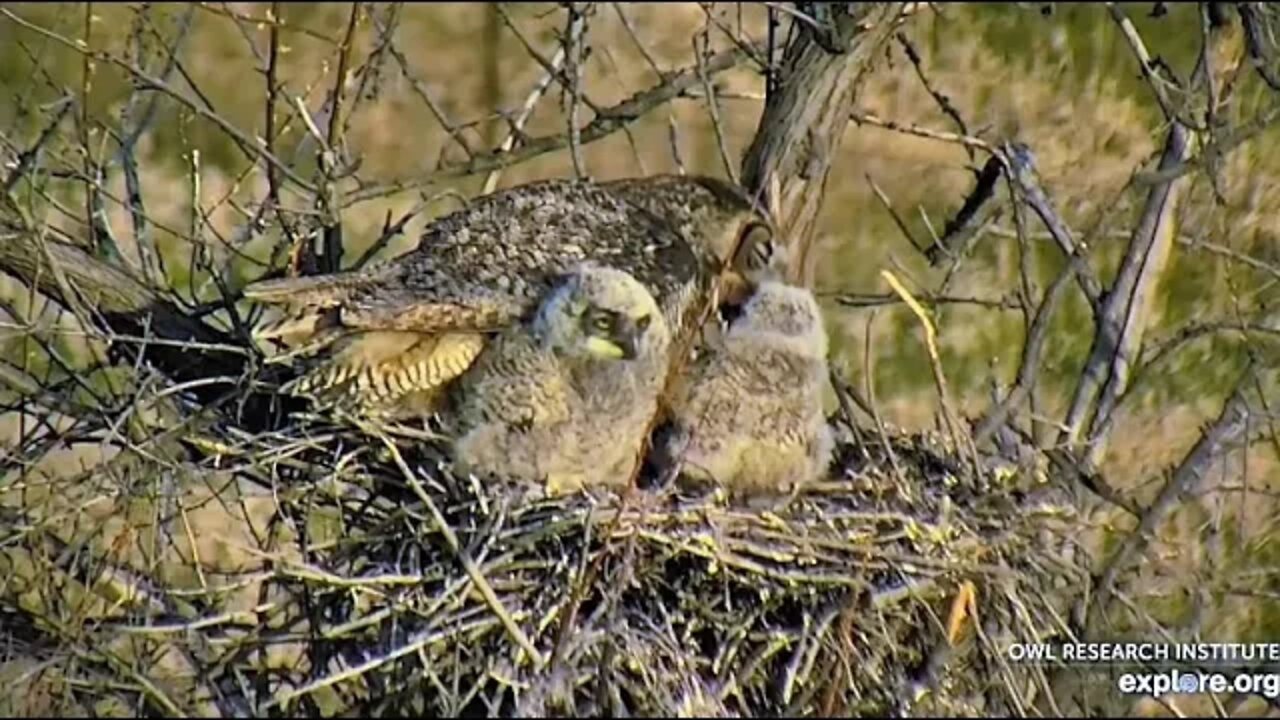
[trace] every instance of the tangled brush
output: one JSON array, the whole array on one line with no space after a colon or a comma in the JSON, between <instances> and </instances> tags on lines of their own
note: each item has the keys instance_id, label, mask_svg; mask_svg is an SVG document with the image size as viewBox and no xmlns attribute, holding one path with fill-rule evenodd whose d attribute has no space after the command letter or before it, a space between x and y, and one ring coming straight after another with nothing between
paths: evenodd
<instances>
[{"instance_id":1,"label":"tangled brush","mask_svg":"<svg viewBox=\"0 0 1280 720\"><path fill-rule=\"evenodd\" d=\"M58 476L30 469L39 440L9 452L0 493L0 679L13 688L5 714L208 715L472 714L515 715L1027 714L1051 692L1041 668L1007 662L1007 645L1064 631L1073 572L1065 495L1032 467L976 468L932 435L865 441L844 429L829 479L766 507L733 505L717 494L691 495L673 486L612 495L547 498L525 488L453 477L436 444L421 430L342 425L298 414L280 430L255 433L195 415L180 429L119 453L84 473Z\"/></svg>"}]
</instances>

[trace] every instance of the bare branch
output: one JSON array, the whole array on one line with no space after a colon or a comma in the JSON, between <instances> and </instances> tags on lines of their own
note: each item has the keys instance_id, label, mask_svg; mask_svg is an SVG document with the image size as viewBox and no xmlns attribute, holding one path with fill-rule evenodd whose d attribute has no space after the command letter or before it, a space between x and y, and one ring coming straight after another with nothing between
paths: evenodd
<instances>
[{"instance_id":1,"label":"bare branch","mask_svg":"<svg viewBox=\"0 0 1280 720\"><path fill-rule=\"evenodd\" d=\"M1074 444L1082 429L1089 407L1101 386L1103 393L1094 416L1096 424L1110 414L1128 381L1129 365L1138 350L1153 288L1167 260L1174 235L1172 224L1180 190L1173 182L1151 190L1115 280L1095 318L1095 334L1091 351L1073 397L1066 419L1063 441ZM1162 168L1185 159L1188 150L1188 131L1179 124L1173 123L1160 162ZM1093 437L1089 445L1096 446L1101 438Z\"/></svg>"},{"instance_id":2,"label":"bare branch","mask_svg":"<svg viewBox=\"0 0 1280 720\"><path fill-rule=\"evenodd\" d=\"M1030 148L1020 143L1007 143L1000 149L1014 186L1040 218L1055 241L1066 255L1079 284L1096 315L1099 311L1102 290L1099 282L1088 265L1065 222L1061 219L1052 202L1040 185L1035 168L1035 160Z\"/></svg>"},{"instance_id":3,"label":"bare branch","mask_svg":"<svg viewBox=\"0 0 1280 720\"><path fill-rule=\"evenodd\" d=\"M379 32L388 35L387 50L396 62L403 77L409 81L411 89L419 96L437 122L441 125L452 140L461 148L468 158L472 158L475 154L459 127L448 118L431 93L428 87L412 73L410 64L406 56L397 46L393 39L394 29L386 28L375 15L373 21Z\"/></svg>"},{"instance_id":4,"label":"bare branch","mask_svg":"<svg viewBox=\"0 0 1280 720\"><path fill-rule=\"evenodd\" d=\"M321 146L319 161L321 177L316 196L317 207L322 219L323 256L319 263L320 271L329 273L341 270L343 251L342 219L334 183L342 156L340 132L348 64L361 7L360 2L353 2L343 40L338 50L338 66L331 97L331 106L325 144Z\"/></svg>"},{"instance_id":5,"label":"bare branch","mask_svg":"<svg viewBox=\"0 0 1280 720\"><path fill-rule=\"evenodd\" d=\"M998 149L981 138L925 128L914 125L905 125L892 121L883 119L873 114L856 111L851 111L850 119L860 125L864 124L914 136L937 140L943 142L958 144L966 148L980 149L992 154L998 154Z\"/></svg>"},{"instance_id":6,"label":"bare branch","mask_svg":"<svg viewBox=\"0 0 1280 720\"><path fill-rule=\"evenodd\" d=\"M1082 601L1080 618L1091 610L1103 608L1111 597L1120 573L1127 569L1130 560L1147 546L1159 525L1185 494L1194 487L1208 470L1210 464L1229 446L1243 439L1251 411L1245 395L1257 370L1251 366L1242 374L1216 420L1208 427L1190 451L1173 471L1160 492L1144 512L1138 526L1126 539L1119 549L1109 558L1098 577L1096 591L1085 607Z\"/></svg>"},{"instance_id":7,"label":"bare branch","mask_svg":"<svg viewBox=\"0 0 1280 720\"><path fill-rule=\"evenodd\" d=\"M1025 339L1015 385L999 404L987 412L974 429L974 443L981 445L1004 424L1010 412L1032 394L1039 371L1041 358L1048 336L1048 329L1053 315L1061 301L1066 287L1074 275L1068 266L1059 275L1046 291Z\"/></svg>"},{"instance_id":8,"label":"bare branch","mask_svg":"<svg viewBox=\"0 0 1280 720\"><path fill-rule=\"evenodd\" d=\"M916 298L925 306L951 305L968 305L996 310L1016 311L1021 309L1020 303L1010 299L995 299L965 296L946 295L934 293L922 294ZM900 296L890 293L877 294L863 293L848 293L837 291L816 292L819 297L830 297L841 305L855 308L878 307L903 303Z\"/></svg>"},{"instance_id":9,"label":"bare branch","mask_svg":"<svg viewBox=\"0 0 1280 720\"><path fill-rule=\"evenodd\" d=\"M579 8L576 2L567 2L568 16L568 28L561 46L565 63L564 73L570 78L567 95L568 109L568 127L570 156L575 177L580 178L587 176L586 167L581 155L581 132L578 122L579 104L582 98L582 65L586 57L585 39L587 23L587 15L593 8L593 3L587 3L585 8ZM548 71L548 76L554 76L553 68Z\"/></svg>"},{"instance_id":10,"label":"bare branch","mask_svg":"<svg viewBox=\"0 0 1280 720\"><path fill-rule=\"evenodd\" d=\"M566 148L570 142L566 132L553 135L530 138L514 149L507 151L499 149L476 155L466 161L446 164L433 172L417 178L372 186L353 191L345 199L343 207L407 190L423 188L441 181L507 167L547 153ZM614 133L695 86L699 81L697 66L670 73L664 82L635 94L618 104L596 110L596 117L580 130L581 141L584 146ZM746 56L736 47L718 53L706 62L706 70L711 74L732 68Z\"/></svg>"},{"instance_id":11,"label":"bare branch","mask_svg":"<svg viewBox=\"0 0 1280 720\"><path fill-rule=\"evenodd\" d=\"M665 80L665 74L652 55L640 40L633 24L625 12L623 4L616 2L609 3L619 18L627 34L645 61L660 81Z\"/></svg>"},{"instance_id":12,"label":"bare branch","mask_svg":"<svg viewBox=\"0 0 1280 720\"><path fill-rule=\"evenodd\" d=\"M736 165L733 161L726 142L726 136L718 106L716 91L706 71L705 65L706 57L710 51L709 27L701 33L695 34L693 42L693 52L696 59L699 75L705 95L706 105L712 124L720 157L730 180L736 185L740 184Z\"/></svg>"},{"instance_id":13,"label":"bare branch","mask_svg":"<svg viewBox=\"0 0 1280 720\"><path fill-rule=\"evenodd\" d=\"M951 119L959 130L962 136L967 136L971 134L959 111L953 105L949 97L937 90L929 80L923 68L923 62L919 54L904 33L898 32L895 36L899 44L903 49L912 65L921 84L946 116ZM971 160L974 158L973 149L971 145L964 145Z\"/></svg>"},{"instance_id":14,"label":"bare branch","mask_svg":"<svg viewBox=\"0 0 1280 720\"><path fill-rule=\"evenodd\" d=\"M564 69L556 69L551 62L537 51L500 4L495 5L503 22L520 42L526 51L548 74L552 75L566 92L572 92L573 79L568 77ZM598 115L601 109L583 93L579 98L581 102Z\"/></svg>"},{"instance_id":15,"label":"bare branch","mask_svg":"<svg viewBox=\"0 0 1280 720\"><path fill-rule=\"evenodd\" d=\"M1271 89L1280 92L1280 74L1276 68L1277 50L1273 29L1278 25L1274 15L1275 9L1264 3L1256 2L1241 2L1236 4L1245 31L1246 43L1251 62L1258 74ZM1272 15L1270 28L1267 28L1266 14ZM1272 29L1271 38L1267 37L1266 29Z\"/></svg>"},{"instance_id":16,"label":"bare branch","mask_svg":"<svg viewBox=\"0 0 1280 720\"><path fill-rule=\"evenodd\" d=\"M1157 74L1157 65L1148 52L1144 43L1130 19L1116 3L1108 2L1107 7L1137 59L1143 75L1151 89L1166 119L1171 121L1176 120L1190 127L1196 127L1184 118L1180 117L1169 96L1168 89L1181 90L1172 81Z\"/></svg>"},{"instance_id":17,"label":"bare branch","mask_svg":"<svg viewBox=\"0 0 1280 720\"><path fill-rule=\"evenodd\" d=\"M848 52L834 55L822 47L808 25L794 24L795 38L785 50L780 71L785 78L776 94L770 94L752 142L743 159L742 184L768 207L779 207L781 216L774 219L790 247L793 277L805 266L826 182L835 155L852 109L856 88L902 19L903 4L893 3L833 7L838 44ZM769 197L773 184L778 188L779 197Z\"/></svg>"},{"instance_id":18,"label":"bare branch","mask_svg":"<svg viewBox=\"0 0 1280 720\"><path fill-rule=\"evenodd\" d=\"M498 147L499 152L509 152L514 146L519 136L523 135L523 130L538 102L549 87L554 78L554 72L546 72L527 96L506 138ZM489 194L496 189L503 168L499 167L488 174L482 187L481 195ZM566 59L566 46L561 44L551 62L553 71L559 71ZM574 29L581 30L582 24L570 27L571 33ZM579 136L575 142L580 142L580 133L575 129ZM622 13L620 7L617 12Z\"/></svg>"},{"instance_id":19,"label":"bare branch","mask_svg":"<svg viewBox=\"0 0 1280 720\"><path fill-rule=\"evenodd\" d=\"M996 185L1002 175L1004 165L1000 157L992 156L979 172L975 186L953 218L949 220L944 228L942 237L925 251L925 255L931 264L937 265L945 256L963 253L969 241L986 223L993 213L987 203L994 197Z\"/></svg>"},{"instance_id":20,"label":"bare branch","mask_svg":"<svg viewBox=\"0 0 1280 720\"><path fill-rule=\"evenodd\" d=\"M268 153L233 124L202 103L198 103L160 79L152 76L137 66L103 51L92 51L64 37L45 28L27 21L6 8L0 8L0 14L22 27L54 41L89 58L112 64L126 71L145 88L162 92L173 98L200 117L212 122L228 135L247 156L255 160L261 159L272 164L290 180L308 192L315 192L315 188L297 175L275 155Z\"/></svg>"},{"instance_id":21,"label":"bare branch","mask_svg":"<svg viewBox=\"0 0 1280 720\"><path fill-rule=\"evenodd\" d=\"M38 164L40 154L55 136L58 130L69 111L78 105L71 96L65 96L52 105L51 109L56 108L56 114L52 121L43 129L35 142L20 154L13 168L5 179L4 183L1 189L4 195L8 195L16 185L32 168Z\"/></svg>"},{"instance_id":22,"label":"bare branch","mask_svg":"<svg viewBox=\"0 0 1280 720\"><path fill-rule=\"evenodd\" d=\"M282 16L272 11L265 17L255 16L233 10L224 3L219 7L207 2L201 2L194 5L199 9L256 26L271 28L278 31L296 32L320 41L328 45L337 46L339 42L323 34L300 25L289 24L282 20Z\"/></svg>"}]
</instances>

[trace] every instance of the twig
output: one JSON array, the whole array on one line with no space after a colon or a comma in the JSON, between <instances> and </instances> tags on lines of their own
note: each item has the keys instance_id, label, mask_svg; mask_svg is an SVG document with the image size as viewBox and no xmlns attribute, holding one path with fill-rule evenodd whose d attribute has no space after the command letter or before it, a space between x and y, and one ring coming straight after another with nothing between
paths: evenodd
<instances>
[{"instance_id":1,"label":"twig","mask_svg":"<svg viewBox=\"0 0 1280 720\"><path fill-rule=\"evenodd\" d=\"M975 186L953 218L949 219L943 230L943 236L925 251L925 255L929 262L936 266L946 255L963 254L970 238L974 237L992 214L990 210L983 212L989 200L994 197L996 185L1003 173L1004 164L1001 158L992 156L979 172Z\"/></svg>"},{"instance_id":2,"label":"twig","mask_svg":"<svg viewBox=\"0 0 1280 720\"><path fill-rule=\"evenodd\" d=\"M889 212L895 224L914 250L923 255L927 255L927 248L923 247L915 238L903 219L895 209L888 197L873 179L869 172L865 176L875 195L884 208Z\"/></svg>"},{"instance_id":3,"label":"twig","mask_svg":"<svg viewBox=\"0 0 1280 720\"><path fill-rule=\"evenodd\" d=\"M367 431L379 438L387 448L406 481L427 509L443 538L504 628L527 655L537 670L545 664L545 659L506 610L491 586L462 546L449 524L402 457L397 446L387 437L375 429L366 427Z\"/></svg>"},{"instance_id":4,"label":"twig","mask_svg":"<svg viewBox=\"0 0 1280 720\"><path fill-rule=\"evenodd\" d=\"M992 299L968 296L960 296L930 293L922 293L916 299L925 306L952 305L970 305L990 309L1011 311L1022 310L1021 302L1010 299ZM893 293L872 294L868 293L846 293L838 291L825 291L816 293L818 297L834 299L840 305L856 308L875 307L900 304L904 302L901 297Z\"/></svg>"},{"instance_id":5,"label":"twig","mask_svg":"<svg viewBox=\"0 0 1280 720\"><path fill-rule=\"evenodd\" d=\"M275 110L279 93L278 70L280 50L279 23L273 21L269 26L269 38L266 77L266 93L264 146L267 153L274 153L277 130L275 120ZM274 212L281 229L284 241L284 247L296 248L298 243L290 223L284 212L280 189L279 174L276 166L270 163L263 163L268 186L267 202ZM272 20L278 20L280 13L279 2L273 2L268 12ZM278 243L270 263L273 267L278 259L277 253L282 249Z\"/></svg>"},{"instance_id":6,"label":"twig","mask_svg":"<svg viewBox=\"0 0 1280 720\"><path fill-rule=\"evenodd\" d=\"M546 72L526 97L522 105L521 111L514 121L506 138L498 147L498 152L508 152L513 148L518 137L522 135L524 127L533 113L538 102L545 93L554 78L552 72ZM499 167L490 172L487 176L481 190L481 195L486 195L493 192L496 188L503 168ZM565 61L566 55L566 48L563 43L558 49L551 62L553 70L558 71ZM582 25L577 25L576 29L580 30ZM571 24L571 32L576 28Z\"/></svg>"},{"instance_id":7,"label":"twig","mask_svg":"<svg viewBox=\"0 0 1280 720\"><path fill-rule=\"evenodd\" d=\"M404 214L396 223L391 223L391 212L388 210L383 230L379 236L357 260L352 267L354 271L362 268L387 246L392 238L402 233L408 222L419 213L423 205L419 205Z\"/></svg>"},{"instance_id":8,"label":"twig","mask_svg":"<svg viewBox=\"0 0 1280 720\"><path fill-rule=\"evenodd\" d=\"M1151 88L1166 120L1181 122L1189 127L1195 127L1178 116L1168 96L1166 88L1168 81L1155 73L1156 66L1134 25L1121 8L1113 2L1108 2L1107 7L1112 17L1119 27L1139 63L1143 76Z\"/></svg>"},{"instance_id":9,"label":"twig","mask_svg":"<svg viewBox=\"0 0 1280 720\"><path fill-rule=\"evenodd\" d=\"M1034 157L1029 147L1019 143L1005 143L1001 149L1011 180L1028 205L1034 210L1063 252L1067 255L1068 261L1096 317L1099 312L1102 292L1101 285L1089 267L1066 224L1057 213L1050 199L1037 181Z\"/></svg>"},{"instance_id":10,"label":"twig","mask_svg":"<svg viewBox=\"0 0 1280 720\"><path fill-rule=\"evenodd\" d=\"M1154 285L1168 257L1173 237L1173 216L1181 189L1172 182L1151 189L1117 275L1095 319L1095 333L1092 347L1067 413L1062 441L1074 444L1083 428L1089 407L1100 387L1102 393L1093 416L1093 428L1100 428L1115 407L1115 403L1127 385L1130 363L1138 352ZM1189 150L1188 131L1176 122L1171 127L1160 162L1165 167L1183 159ZM1097 450L1105 438L1095 432L1089 439L1089 457L1096 462Z\"/></svg>"},{"instance_id":11,"label":"twig","mask_svg":"<svg viewBox=\"0 0 1280 720\"><path fill-rule=\"evenodd\" d=\"M633 24L624 10L624 5L617 2L609 3L619 18L627 34L643 58L660 82L665 80L666 76L652 55L640 40Z\"/></svg>"},{"instance_id":12,"label":"twig","mask_svg":"<svg viewBox=\"0 0 1280 720\"><path fill-rule=\"evenodd\" d=\"M1131 382L1117 401L1118 405L1132 397L1144 386L1146 380L1152 377L1153 368L1170 357L1179 349L1196 339L1221 333L1237 333L1247 339L1253 336L1270 337L1280 341L1280 322L1273 313L1270 317L1260 318L1252 322L1240 320L1200 321L1189 323L1181 327L1169 338L1151 344L1143 349L1143 353L1132 374ZM1106 433L1115 420L1114 413L1103 421L1096 432Z\"/></svg>"},{"instance_id":13,"label":"twig","mask_svg":"<svg viewBox=\"0 0 1280 720\"><path fill-rule=\"evenodd\" d=\"M695 35L693 41L693 52L697 61L698 73L705 93L706 105L711 120L719 154L727 175L735 186L740 184L736 165L733 161L726 142L726 136L721 119L715 90L706 71L705 63L710 50L709 29L705 28L703 32Z\"/></svg>"},{"instance_id":14,"label":"twig","mask_svg":"<svg viewBox=\"0 0 1280 720\"><path fill-rule=\"evenodd\" d=\"M582 66L586 53L584 39L586 31L586 16L592 7L590 2L585 9L580 9L576 2L567 2L568 16L568 28L565 39L561 47L565 61L564 73L568 75L570 81L568 89L568 128L570 157L575 178L584 178L587 174L586 167L581 154L581 131L578 124L578 115L582 92Z\"/></svg>"},{"instance_id":15,"label":"twig","mask_svg":"<svg viewBox=\"0 0 1280 720\"><path fill-rule=\"evenodd\" d=\"M1126 539L1120 548L1107 561L1098 577L1097 589L1086 608L1082 603L1077 621L1082 621L1089 611L1103 608L1111 597L1119 575L1127 566L1131 558L1146 547L1159 524L1208 469L1209 464L1229 445L1241 439L1250 414L1245 392L1256 369L1251 364L1240 377L1217 419L1204 432L1194 446L1172 473L1162 489L1143 514L1138 526Z\"/></svg>"},{"instance_id":16,"label":"twig","mask_svg":"<svg viewBox=\"0 0 1280 720\"><path fill-rule=\"evenodd\" d=\"M0 13L18 25L93 59L112 64L126 71L138 82L148 89L159 91L173 98L200 117L213 123L229 136L246 155L255 160L262 159L277 167L287 178L308 192L315 192L315 188L296 174L275 155L266 152L232 123L204 105L196 102L164 81L150 75L137 66L104 51L94 51L47 29L27 21L6 8L0 8Z\"/></svg>"},{"instance_id":17,"label":"twig","mask_svg":"<svg viewBox=\"0 0 1280 720\"><path fill-rule=\"evenodd\" d=\"M1241 2L1236 4L1244 28L1247 48L1251 63L1266 85L1275 91L1280 92L1280 76L1273 65L1276 61L1274 37L1269 43L1264 36L1265 21L1261 18L1262 13L1268 12L1267 5L1257 2ZM1270 12L1274 12L1274 8L1269 8Z\"/></svg>"},{"instance_id":18,"label":"twig","mask_svg":"<svg viewBox=\"0 0 1280 720\"><path fill-rule=\"evenodd\" d=\"M538 51L520 30L501 4L497 4L495 8L503 22L516 37L529 55L548 73L552 75L566 92L572 92L572 80L563 69L555 69L551 62ZM600 108L584 94L580 94L579 100L594 112L599 113Z\"/></svg>"},{"instance_id":19,"label":"twig","mask_svg":"<svg viewBox=\"0 0 1280 720\"><path fill-rule=\"evenodd\" d=\"M57 113L51 122L43 129L35 142L20 154L13 168L5 179L2 189L4 195L8 196L18 182L37 164L41 152L55 136L68 112L78 105L72 96L67 95L54 103L50 108L57 107Z\"/></svg>"},{"instance_id":20,"label":"twig","mask_svg":"<svg viewBox=\"0 0 1280 720\"><path fill-rule=\"evenodd\" d=\"M1199 238L1192 238L1180 235L1177 239L1177 244L1194 249L1202 249L1248 266L1256 270L1269 274L1275 279L1280 280L1280 266L1262 260L1254 256L1234 250L1226 246Z\"/></svg>"},{"instance_id":21,"label":"twig","mask_svg":"<svg viewBox=\"0 0 1280 720\"><path fill-rule=\"evenodd\" d=\"M532 158L567 147L569 142L567 132L553 135L531 138L509 151L496 150L476 155L466 161L446 164L432 172L414 179L367 187L351 192L344 201L347 206L410 189L418 189L445 180L508 167ZM595 118L581 129L581 142L584 146L607 136L634 122L647 113L671 100L699 82L697 67L693 67L669 74L668 79L615 105L597 110ZM706 62L706 70L710 73L725 71L739 63L745 54L735 48L719 53Z\"/></svg>"},{"instance_id":22,"label":"twig","mask_svg":"<svg viewBox=\"0 0 1280 720\"><path fill-rule=\"evenodd\" d=\"M255 26L264 26L279 31L295 32L302 34L331 46L336 46L340 43L336 40L302 25L287 24L281 19L281 15L271 11L264 17L254 16L247 13L241 13L227 7L227 3L222 3L222 8L208 2L200 2L194 5L201 10L226 17Z\"/></svg>"},{"instance_id":23,"label":"twig","mask_svg":"<svg viewBox=\"0 0 1280 720\"><path fill-rule=\"evenodd\" d=\"M902 474L902 467L897 460L897 455L890 440L879 410L879 404L876 400L876 366L873 362L872 347L872 330L876 324L876 309L867 316L867 328L864 333L863 340L863 383L867 393L867 404L870 408L870 415L876 423L876 432L893 471L893 476L901 483L906 483L906 475Z\"/></svg>"},{"instance_id":24,"label":"twig","mask_svg":"<svg viewBox=\"0 0 1280 720\"><path fill-rule=\"evenodd\" d=\"M899 32L894 36L903 49L912 65L918 78L925 89L934 100L944 114L953 121L963 137L970 135L968 127L959 112L952 103L949 97L934 88L924 71L923 62L919 54L904 33ZM974 158L972 145L964 144L965 149L972 161Z\"/></svg>"},{"instance_id":25,"label":"twig","mask_svg":"<svg viewBox=\"0 0 1280 720\"><path fill-rule=\"evenodd\" d=\"M119 140L119 148L113 160L122 166L126 188L127 204L133 228L133 235L144 277L152 282L161 283L165 275L163 260L151 234L151 226L145 207L135 151L137 143L148 130L157 113L159 95L151 94L140 114L136 112L144 95L135 88L131 92L122 116L122 129L126 134ZM180 19L176 35L171 42L165 43L165 59L159 78L167 83L177 65L176 61L181 47L189 36L195 9L189 6ZM132 39L138 58L143 55L142 26L153 30L145 6L136 11L135 28Z\"/></svg>"},{"instance_id":26,"label":"twig","mask_svg":"<svg viewBox=\"0 0 1280 720\"><path fill-rule=\"evenodd\" d=\"M991 154L998 154L997 148L977 137L930 129L911 124L904 125L895 121L885 120L874 114L857 111L851 111L849 116L852 121L860 125L864 124L896 132L958 145L967 148L979 149Z\"/></svg>"},{"instance_id":27,"label":"twig","mask_svg":"<svg viewBox=\"0 0 1280 720\"><path fill-rule=\"evenodd\" d=\"M1064 295L1064 291L1074 274L1069 267L1063 270L1049 287L1035 313L1023 347L1015 385L1000 403L989 410L977 424L973 433L974 444L982 444L1003 425L1012 409L1020 404L1032 394L1039 373L1041 357L1048 338L1048 330L1053 316Z\"/></svg>"},{"instance_id":28,"label":"twig","mask_svg":"<svg viewBox=\"0 0 1280 720\"><path fill-rule=\"evenodd\" d=\"M855 388L836 367L831 367L829 371L829 379L835 392L843 420L852 433L859 446L865 445L862 435L851 406L850 402L870 418L874 418L874 414L868 401L862 398Z\"/></svg>"},{"instance_id":29,"label":"twig","mask_svg":"<svg viewBox=\"0 0 1280 720\"><path fill-rule=\"evenodd\" d=\"M673 160L676 166L678 174L682 176L687 175L687 171L681 154L680 139L679 131L673 115L669 113L667 118L669 146L671 150Z\"/></svg>"},{"instance_id":30,"label":"twig","mask_svg":"<svg viewBox=\"0 0 1280 720\"><path fill-rule=\"evenodd\" d=\"M1280 119L1280 107L1274 107L1258 115L1255 120L1242 126L1235 127L1225 132L1218 133L1194 156L1175 164L1163 170L1140 173L1134 180L1140 184L1157 185L1180 178L1198 168L1208 157L1224 155L1248 141L1262 134Z\"/></svg>"},{"instance_id":31,"label":"twig","mask_svg":"<svg viewBox=\"0 0 1280 720\"><path fill-rule=\"evenodd\" d=\"M393 39L389 37L387 41L387 50L396 62L404 78L409 81L411 89L420 97L432 115L450 137L463 151L468 158L472 158L475 154L459 127L450 120L439 105L424 82L411 72L410 63L402 51L398 48ZM375 15L373 21L379 32L391 35L386 28Z\"/></svg>"},{"instance_id":32,"label":"twig","mask_svg":"<svg viewBox=\"0 0 1280 720\"><path fill-rule=\"evenodd\" d=\"M341 121L345 92L346 76L356 28L362 4L353 1L343 40L338 50L339 55L337 71L331 96L330 111L326 136L326 143L322 144L318 164L321 170L321 178L316 195L317 204L323 223L323 248L324 258L318 263L322 272L331 273L341 270L344 249L341 210L338 206L334 181L342 154Z\"/></svg>"},{"instance_id":33,"label":"twig","mask_svg":"<svg viewBox=\"0 0 1280 720\"><path fill-rule=\"evenodd\" d=\"M976 451L968 434L961 430L951 402L936 341L936 329L928 313L924 308L901 283L894 274L887 270L882 270L881 275L890 286L904 301L916 316L924 330L926 347L942 411L944 421L954 449L958 453L968 448L974 471L979 467ZM962 436L969 440L967 445L959 440Z\"/></svg>"}]
</instances>

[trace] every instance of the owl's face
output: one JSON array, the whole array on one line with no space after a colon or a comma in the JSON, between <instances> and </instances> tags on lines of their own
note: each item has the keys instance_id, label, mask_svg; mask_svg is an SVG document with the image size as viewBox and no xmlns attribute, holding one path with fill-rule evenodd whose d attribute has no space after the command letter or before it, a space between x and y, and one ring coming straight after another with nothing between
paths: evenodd
<instances>
[{"instance_id":1,"label":"owl's face","mask_svg":"<svg viewBox=\"0 0 1280 720\"><path fill-rule=\"evenodd\" d=\"M816 358L824 357L827 349L827 338L820 310L813 296L808 290L771 280L761 283L729 325L729 338L783 347L799 355Z\"/></svg>"},{"instance_id":2,"label":"owl's face","mask_svg":"<svg viewBox=\"0 0 1280 720\"><path fill-rule=\"evenodd\" d=\"M566 357L616 361L649 356L664 349L667 341L665 323L651 294L628 273L602 266L586 265L567 276L544 303L535 321L534 330L545 346Z\"/></svg>"}]
</instances>

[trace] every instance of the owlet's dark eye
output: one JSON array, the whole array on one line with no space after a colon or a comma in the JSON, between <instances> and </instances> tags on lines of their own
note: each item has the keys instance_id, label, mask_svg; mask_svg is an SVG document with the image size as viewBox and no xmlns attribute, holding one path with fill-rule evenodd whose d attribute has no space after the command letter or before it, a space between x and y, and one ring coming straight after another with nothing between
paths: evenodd
<instances>
[{"instance_id":1,"label":"owlet's dark eye","mask_svg":"<svg viewBox=\"0 0 1280 720\"><path fill-rule=\"evenodd\" d=\"M591 326L594 330L603 333L608 333L612 328L612 320L607 314L594 314L590 320Z\"/></svg>"},{"instance_id":2,"label":"owlet's dark eye","mask_svg":"<svg viewBox=\"0 0 1280 720\"><path fill-rule=\"evenodd\" d=\"M636 327L642 332L646 331L650 324L651 320L651 316L646 315L637 320Z\"/></svg>"}]
</instances>

